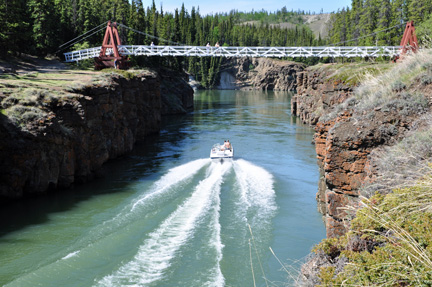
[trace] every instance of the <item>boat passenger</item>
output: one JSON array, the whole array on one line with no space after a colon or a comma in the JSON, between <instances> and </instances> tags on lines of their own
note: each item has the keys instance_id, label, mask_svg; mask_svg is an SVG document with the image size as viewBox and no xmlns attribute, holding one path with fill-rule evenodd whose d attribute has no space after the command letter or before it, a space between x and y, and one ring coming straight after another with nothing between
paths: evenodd
<instances>
[{"instance_id":1,"label":"boat passenger","mask_svg":"<svg viewBox=\"0 0 432 287\"><path fill-rule=\"evenodd\" d=\"M226 142L225 140L224 146L226 149L230 149L231 147L230 142L229 144L229 140L227 140Z\"/></svg>"}]
</instances>

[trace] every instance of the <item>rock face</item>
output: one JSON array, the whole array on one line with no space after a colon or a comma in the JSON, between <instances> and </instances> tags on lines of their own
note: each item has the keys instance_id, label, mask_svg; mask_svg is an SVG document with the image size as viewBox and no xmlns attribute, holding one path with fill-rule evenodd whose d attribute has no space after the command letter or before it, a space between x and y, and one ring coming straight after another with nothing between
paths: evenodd
<instances>
[{"instance_id":1,"label":"rock face","mask_svg":"<svg viewBox=\"0 0 432 287\"><path fill-rule=\"evenodd\" d=\"M314 138L320 174L319 190L317 194L319 209L325 216L327 237L339 236L345 233L351 217L359 203L359 190L364 183L374 178L376 172L369 157L372 151L383 146L392 144L404 135L416 117L422 112L421 107L412 107L419 110L405 112L401 106L377 107L362 111L354 110L350 104L355 102L354 98L349 99L353 93L353 88L338 81L329 80L325 74L320 74L313 71L306 71L298 76L298 95L292 99L292 112L304 122L315 126L316 132ZM336 105L345 101L344 105L335 108ZM325 116L333 112L331 117Z\"/></svg>"},{"instance_id":2,"label":"rock face","mask_svg":"<svg viewBox=\"0 0 432 287\"><path fill-rule=\"evenodd\" d=\"M188 112L193 110L193 98L194 92L192 87L188 83L188 75L185 73L181 73L170 70L164 69L159 72L161 79L161 98L162 102L161 113L162 115L175 114L180 114Z\"/></svg>"},{"instance_id":3,"label":"rock face","mask_svg":"<svg viewBox=\"0 0 432 287\"><path fill-rule=\"evenodd\" d=\"M324 80L328 75L316 71L306 70L297 74L297 95L292 98L291 103L291 107L292 113L300 118L305 124L314 125L317 123L320 116L331 111L334 106L343 102L352 95L353 89L353 85L348 85L339 80Z\"/></svg>"},{"instance_id":4,"label":"rock face","mask_svg":"<svg viewBox=\"0 0 432 287\"><path fill-rule=\"evenodd\" d=\"M43 193L49 190L70 187L73 183L88 181L94 177L103 163L131 151L136 141L160 130L162 107L161 86L161 77L155 72L145 72L131 79L126 79L118 75L112 75L107 85L94 84L74 91L69 96L47 102L49 113L42 119L27 123L25 130L11 122L6 116L0 114L0 186L0 199L18 198L33 194ZM183 111L190 109L193 104L193 90L183 87L187 92L178 98ZM164 113L180 112L177 110L171 111L164 105Z\"/></svg>"},{"instance_id":5,"label":"rock face","mask_svg":"<svg viewBox=\"0 0 432 287\"><path fill-rule=\"evenodd\" d=\"M339 147L335 146L335 141L342 143L338 135L334 135L335 125L350 118L351 114L347 112L334 120L323 122L318 122L320 116L330 112L334 106L341 103L351 96L354 88L339 81L325 80L326 75L315 71L309 71L307 70L299 74L297 80L297 95L292 98L291 103L291 109L293 114L299 117L305 123L311 125L316 125L316 132L314 138L320 174L317 196L318 206L319 211L325 216L327 235L329 237L341 234L345 231L344 219L348 215L345 211L340 209L350 204L355 205L358 199L358 195L348 181L352 179L346 171L357 172L362 169L361 164L364 158L359 163L355 158L357 154L353 154L348 151L341 156Z\"/></svg>"},{"instance_id":6,"label":"rock face","mask_svg":"<svg viewBox=\"0 0 432 287\"><path fill-rule=\"evenodd\" d=\"M220 84L217 89L243 89L248 90L252 89L265 90L271 90L286 91L295 90L297 87L296 82L297 74L301 72L305 69L305 65L300 63L264 58L233 58L224 63L221 68Z\"/></svg>"}]
</instances>

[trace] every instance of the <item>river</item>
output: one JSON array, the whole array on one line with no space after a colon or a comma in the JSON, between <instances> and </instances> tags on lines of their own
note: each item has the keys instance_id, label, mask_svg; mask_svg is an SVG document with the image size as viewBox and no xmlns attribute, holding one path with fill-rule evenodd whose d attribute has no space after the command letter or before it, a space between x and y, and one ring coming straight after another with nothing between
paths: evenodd
<instances>
[{"instance_id":1,"label":"river","mask_svg":"<svg viewBox=\"0 0 432 287\"><path fill-rule=\"evenodd\" d=\"M187 115L165 118L160 134L138 144L133 153L110 162L104 166L102 177L84 185L78 185L72 190L3 207L0 212L0 286L14 286L255 286L292 286L299 266L314 245L325 237L325 228L316 206L315 196L319 176L314 148L312 144L313 130L297 121L290 113L290 92L222 91L196 91L194 112ZM235 159L222 162L209 159L210 149L214 143L223 143L228 138L235 149Z\"/></svg>"}]
</instances>

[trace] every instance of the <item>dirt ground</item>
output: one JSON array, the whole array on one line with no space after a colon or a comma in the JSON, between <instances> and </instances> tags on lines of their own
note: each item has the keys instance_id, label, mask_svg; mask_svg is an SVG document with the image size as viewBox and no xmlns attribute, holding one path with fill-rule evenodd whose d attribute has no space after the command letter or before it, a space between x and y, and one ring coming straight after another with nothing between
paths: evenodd
<instances>
[{"instance_id":1,"label":"dirt ground","mask_svg":"<svg viewBox=\"0 0 432 287\"><path fill-rule=\"evenodd\" d=\"M37 86L41 88L49 88L59 90L66 86L70 86L76 84L82 84L92 79L98 72L91 70L82 70L74 69L73 66L66 64L57 59L39 58L32 56L26 55L19 58L4 59L0 59L0 94L1 92L1 88L7 85L8 87Z\"/></svg>"},{"instance_id":2,"label":"dirt ground","mask_svg":"<svg viewBox=\"0 0 432 287\"><path fill-rule=\"evenodd\" d=\"M56 59L44 59L35 57L33 56L25 55L19 58L4 59L0 59L0 74L5 73L12 73L21 74L31 72L53 72L61 70L66 70L70 69L66 64Z\"/></svg>"}]
</instances>

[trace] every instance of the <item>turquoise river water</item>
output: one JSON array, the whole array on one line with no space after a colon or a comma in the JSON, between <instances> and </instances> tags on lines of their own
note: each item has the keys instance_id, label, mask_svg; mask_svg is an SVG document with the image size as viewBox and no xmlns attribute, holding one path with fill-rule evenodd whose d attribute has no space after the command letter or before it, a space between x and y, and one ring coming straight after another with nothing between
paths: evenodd
<instances>
[{"instance_id":1,"label":"turquoise river water","mask_svg":"<svg viewBox=\"0 0 432 287\"><path fill-rule=\"evenodd\" d=\"M134 152L104 165L104 177L61 193L10 205L0 210L0 286L7 286L188 286L293 286L299 265L315 244L325 237L325 228L316 207L315 194L317 190L318 172L314 147L311 143L314 130L297 122L290 112L290 99L292 94L280 92L198 91L195 95L195 110L191 114L166 118L160 134L138 144ZM214 143L221 143L228 138L235 148L235 159L222 162L209 159L210 149Z\"/></svg>"}]
</instances>

